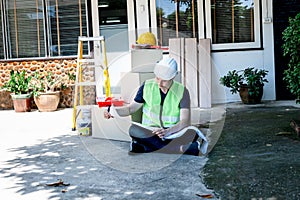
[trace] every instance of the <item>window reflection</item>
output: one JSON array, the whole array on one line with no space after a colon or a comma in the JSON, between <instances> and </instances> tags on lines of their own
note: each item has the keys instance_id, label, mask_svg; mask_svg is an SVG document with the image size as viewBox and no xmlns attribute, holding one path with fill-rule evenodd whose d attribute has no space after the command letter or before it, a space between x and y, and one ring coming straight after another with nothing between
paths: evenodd
<instances>
[{"instance_id":1,"label":"window reflection","mask_svg":"<svg viewBox=\"0 0 300 200\"><path fill-rule=\"evenodd\" d=\"M115 52L128 51L129 49L128 32L128 28L127 5L127 0L99 0L98 5L99 17L100 31L100 35L105 36L106 42L107 52Z\"/></svg>"},{"instance_id":2,"label":"window reflection","mask_svg":"<svg viewBox=\"0 0 300 200\"><path fill-rule=\"evenodd\" d=\"M157 0L156 3L157 20L158 32L158 44L162 46L168 46L169 38L175 38L182 37L187 38L198 37L198 29L197 4L197 0Z\"/></svg>"},{"instance_id":3,"label":"window reflection","mask_svg":"<svg viewBox=\"0 0 300 200\"><path fill-rule=\"evenodd\" d=\"M48 22L49 30L48 28L50 47L50 56L60 56L75 55L77 54L78 36L82 35L87 36L86 18L85 5L85 1L65 1L62 3L56 0L49 0L47 4L47 10ZM85 46L85 53L87 53L87 46Z\"/></svg>"},{"instance_id":4,"label":"window reflection","mask_svg":"<svg viewBox=\"0 0 300 200\"><path fill-rule=\"evenodd\" d=\"M0 49L1 48L0 58L8 59L13 58L19 58L40 57L77 55L78 36L83 35L88 35L87 30L87 22L86 15L85 0L79 0L77 1L69 0L60 1L56 0L2 0L1 3L1 19L0 23L1 33Z\"/></svg>"},{"instance_id":5,"label":"window reflection","mask_svg":"<svg viewBox=\"0 0 300 200\"><path fill-rule=\"evenodd\" d=\"M42 0L33 1L31 0L19 0L11 1L7 0L4 5L5 5L5 12L6 14L5 23L1 25L6 25L5 29L7 32L5 35L7 42L6 50L9 57L17 58L22 57L37 57L45 53L44 42L43 14L41 9L42 7Z\"/></svg>"},{"instance_id":6,"label":"window reflection","mask_svg":"<svg viewBox=\"0 0 300 200\"><path fill-rule=\"evenodd\" d=\"M212 0L211 8L212 18L212 38L214 44L227 43L254 42L255 38L254 37L254 0Z\"/></svg>"},{"instance_id":7,"label":"window reflection","mask_svg":"<svg viewBox=\"0 0 300 200\"><path fill-rule=\"evenodd\" d=\"M0 59L3 59L4 57L4 52L3 40L2 37L3 39L2 35L3 37L2 27L3 29L2 24L1 22L3 21L2 17L2 13L0 12ZM0 2L0 10L1 12L2 10L2 2Z\"/></svg>"}]
</instances>

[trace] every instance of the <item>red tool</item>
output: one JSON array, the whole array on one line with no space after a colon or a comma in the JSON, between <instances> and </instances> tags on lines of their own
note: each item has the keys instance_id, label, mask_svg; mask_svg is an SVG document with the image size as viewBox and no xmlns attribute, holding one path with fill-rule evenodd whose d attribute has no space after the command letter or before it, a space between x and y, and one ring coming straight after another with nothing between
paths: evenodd
<instances>
[{"instance_id":1,"label":"red tool","mask_svg":"<svg viewBox=\"0 0 300 200\"><path fill-rule=\"evenodd\" d=\"M99 107L107 107L112 105L117 106L123 106L124 102L123 100L114 98L112 97L108 97L103 100L102 98L97 98L96 100Z\"/></svg>"}]
</instances>

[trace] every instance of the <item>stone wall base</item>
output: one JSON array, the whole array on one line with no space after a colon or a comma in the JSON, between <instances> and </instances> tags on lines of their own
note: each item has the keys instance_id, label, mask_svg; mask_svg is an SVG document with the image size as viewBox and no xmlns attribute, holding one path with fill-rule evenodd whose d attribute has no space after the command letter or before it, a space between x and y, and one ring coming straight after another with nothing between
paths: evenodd
<instances>
[{"instance_id":1,"label":"stone wall base","mask_svg":"<svg viewBox=\"0 0 300 200\"><path fill-rule=\"evenodd\" d=\"M77 63L77 59L54 59L56 60L22 61L16 61L0 62L0 88L9 80L10 76L10 70L16 70L20 71L25 70L28 76L33 76L34 71L46 72L50 72L60 76L66 76L70 73L71 74L76 74ZM58 108L69 108L73 107L74 87L72 83L69 87L61 92L61 96L60 101ZM4 90L0 90L0 110L13 109L13 102L11 98L10 93ZM87 104L96 104L96 91L95 87L86 86L83 91L84 103ZM86 71L83 75L84 81L94 81L94 71ZM37 108L33 100L32 101L32 107L33 109Z\"/></svg>"}]
</instances>

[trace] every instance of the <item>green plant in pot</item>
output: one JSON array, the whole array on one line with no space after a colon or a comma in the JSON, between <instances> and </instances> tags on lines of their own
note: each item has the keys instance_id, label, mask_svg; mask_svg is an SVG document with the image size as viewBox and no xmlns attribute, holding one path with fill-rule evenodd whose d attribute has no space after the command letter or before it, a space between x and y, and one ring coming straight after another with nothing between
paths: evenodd
<instances>
[{"instance_id":1,"label":"green plant in pot","mask_svg":"<svg viewBox=\"0 0 300 200\"><path fill-rule=\"evenodd\" d=\"M39 111L44 112L56 111L60 100L60 91L66 88L65 82L67 81L68 77L55 74L51 72L35 72L33 77L31 81L31 85L33 89L34 99L34 101L37 106Z\"/></svg>"},{"instance_id":2,"label":"green plant in pot","mask_svg":"<svg viewBox=\"0 0 300 200\"><path fill-rule=\"evenodd\" d=\"M246 104L251 104L260 103L262 98L263 93L263 89L264 83L269 81L265 78L267 76L268 72L267 70L261 69L256 69L253 67L248 67L248 68L241 70L233 70L228 72L227 74L220 78L220 84L224 85L226 87L230 88L230 93L234 94L239 92L242 102Z\"/></svg>"},{"instance_id":3,"label":"green plant in pot","mask_svg":"<svg viewBox=\"0 0 300 200\"><path fill-rule=\"evenodd\" d=\"M31 111L31 97L32 95L30 91L30 82L32 77L26 75L25 71L10 70L10 78L2 87L2 88L7 90L7 91L11 92L11 96L13 101L14 109L17 112L24 112Z\"/></svg>"},{"instance_id":4,"label":"green plant in pot","mask_svg":"<svg viewBox=\"0 0 300 200\"><path fill-rule=\"evenodd\" d=\"M288 65L286 70L284 70L284 75L283 80L287 83L287 87L292 94L296 96L296 103L300 103L300 13L298 14L297 14L295 18L290 18L289 21L289 25L283 32L283 55L288 57L289 59Z\"/></svg>"}]
</instances>

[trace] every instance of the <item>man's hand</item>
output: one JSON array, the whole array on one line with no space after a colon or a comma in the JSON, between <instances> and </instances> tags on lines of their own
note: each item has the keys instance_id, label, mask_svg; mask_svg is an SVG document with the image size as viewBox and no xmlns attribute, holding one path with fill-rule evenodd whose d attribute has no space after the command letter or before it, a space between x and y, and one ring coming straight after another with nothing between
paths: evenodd
<instances>
[{"instance_id":1,"label":"man's hand","mask_svg":"<svg viewBox=\"0 0 300 200\"><path fill-rule=\"evenodd\" d=\"M168 134L168 129L159 128L159 129L152 130L154 131L152 133L157 135L159 138L163 138L171 134L169 132Z\"/></svg>"},{"instance_id":2,"label":"man's hand","mask_svg":"<svg viewBox=\"0 0 300 200\"><path fill-rule=\"evenodd\" d=\"M104 118L108 119L113 118L114 118L106 109L104 112Z\"/></svg>"}]
</instances>

